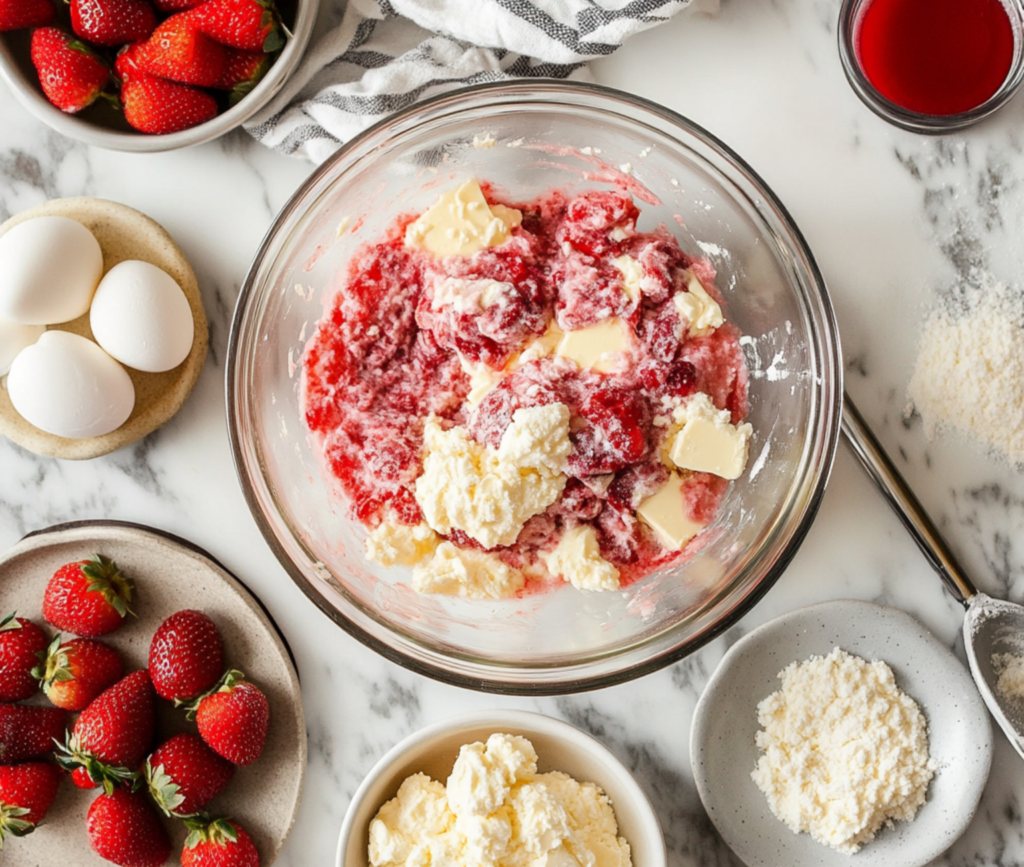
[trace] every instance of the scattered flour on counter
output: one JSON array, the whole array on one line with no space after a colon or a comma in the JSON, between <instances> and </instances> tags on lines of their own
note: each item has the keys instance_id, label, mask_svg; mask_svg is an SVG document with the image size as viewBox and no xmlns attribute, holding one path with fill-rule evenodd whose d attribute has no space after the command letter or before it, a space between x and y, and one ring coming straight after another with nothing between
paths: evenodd
<instances>
[{"instance_id":1,"label":"scattered flour on counter","mask_svg":"<svg viewBox=\"0 0 1024 867\"><path fill-rule=\"evenodd\" d=\"M1024 702L1024 656L1019 656L1003 653L992 654L991 660L993 668L998 678L996 686L1001 695L1008 700L1019 702Z\"/></svg>"},{"instance_id":2,"label":"scattered flour on counter","mask_svg":"<svg viewBox=\"0 0 1024 867\"><path fill-rule=\"evenodd\" d=\"M928 317L922 332L914 371L908 389L912 407L923 417L926 434L930 437L943 428L952 427L970 435L1017 464L1024 464L1024 354L1019 350L1024 342L1024 298L988 274L977 273Z\"/></svg>"},{"instance_id":3,"label":"scattered flour on counter","mask_svg":"<svg viewBox=\"0 0 1024 867\"><path fill-rule=\"evenodd\" d=\"M926 721L918 705L898 688L889 665L880 661L869 662L836 648L826 657L814 656L802 663L792 663L779 674L783 687L758 704L758 721L762 728L756 735L756 744L763 752L751 776L767 797L772 812L796 833L807 831L813 839L848 854L855 853L884 826L911 820L926 799L927 788L938 765L929 757Z\"/></svg>"}]
</instances>

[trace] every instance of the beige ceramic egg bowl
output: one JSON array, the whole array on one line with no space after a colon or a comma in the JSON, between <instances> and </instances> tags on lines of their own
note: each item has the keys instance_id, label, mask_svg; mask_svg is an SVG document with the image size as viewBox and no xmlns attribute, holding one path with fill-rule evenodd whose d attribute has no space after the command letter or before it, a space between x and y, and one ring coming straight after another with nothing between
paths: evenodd
<instances>
[{"instance_id":1,"label":"beige ceramic egg bowl","mask_svg":"<svg viewBox=\"0 0 1024 867\"><path fill-rule=\"evenodd\" d=\"M6 386L6 378L0 379L0 434L39 455L78 460L98 457L137 441L165 423L178 411L196 383L206 357L208 346L208 327L196 277L185 255L162 226L147 216L125 205L103 199L81 197L51 200L13 216L0 226L0 236L25 220L41 216L61 216L76 220L92 232L101 247L104 274L120 262L131 259L146 261L162 269L175 279L188 300L194 324L193 344L185 360L170 370L157 373L145 372L126 367L135 390L135 404L130 417L119 427L106 435L77 439L64 438L42 431L24 419L13 407ZM50 327L92 338L88 311L76 319Z\"/></svg>"},{"instance_id":2,"label":"beige ceramic egg bowl","mask_svg":"<svg viewBox=\"0 0 1024 867\"><path fill-rule=\"evenodd\" d=\"M633 864L643 867L666 867L667 857L663 833L656 813L647 796L626 767L598 740L567 723L532 712L503 710L491 710L462 714L431 725L405 738L380 759L363 780L350 803L342 826L336 858L336 867L366 867L368 862L369 824L383 804L395 796L402 782L413 773L425 773L442 783L447 780L462 745L486 740L491 734L500 733L524 736L531 741L538 755L538 772L563 771L581 782L594 782L602 788L612 802L619 833L630 845Z\"/></svg>"},{"instance_id":3,"label":"beige ceramic egg bowl","mask_svg":"<svg viewBox=\"0 0 1024 867\"><path fill-rule=\"evenodd\" d=\"M277 0L284 23L292 34L280 55L254 89L239 102L207 122L185 130L165 135L149 135L133 130L121 114L101 99L77 114L65 113L53 105L42 92L30 55L31 28L0 34L0 75L21 104L41 121L62 134L88 144L114 150L137 152L161 152L201 144L218 137L240 125L269 103L281 89L298 64L309 42L319 7L319 0Z\"/></svg>"}]
</instances>

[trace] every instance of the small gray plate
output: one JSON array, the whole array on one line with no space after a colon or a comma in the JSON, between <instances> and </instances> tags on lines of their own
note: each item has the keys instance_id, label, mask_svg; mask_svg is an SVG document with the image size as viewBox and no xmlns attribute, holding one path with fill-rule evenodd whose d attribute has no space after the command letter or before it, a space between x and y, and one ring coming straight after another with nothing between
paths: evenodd
<instances>
[{"instance_id":1,"label":"small gray plate","mask_svg":"<svg viewBox=\"0 0 1024 867\"><path fill-rule=\"evenodd\" d=\"M928 719L930 755L941 765L930 785L927 800L913 820L883 829L853 857L858 867L916 867L935 859L964 832L975 812L989 773L992 755L992 732L988 713L967 670L945 646L913 618L901 611L861 601L843 600L815 605L784 615L754 630L730 649L715 672L696 707L691 734L691 761L698 791L711 820L730 847L749 867L827 867L853 864L852 858L814 840L806 833L796 834L770 812L766 798L750 777L760 753L755 744L758 702L782 686L776 675L790 663L829 653L835 646L868 660L883 659L893 670L898 686L918 703Z\"/></svg>"}]
</instances>

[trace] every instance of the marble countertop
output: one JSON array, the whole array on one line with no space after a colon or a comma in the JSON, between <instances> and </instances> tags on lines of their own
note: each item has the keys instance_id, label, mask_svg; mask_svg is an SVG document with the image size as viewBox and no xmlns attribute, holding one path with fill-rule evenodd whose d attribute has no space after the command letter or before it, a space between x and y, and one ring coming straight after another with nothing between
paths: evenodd
<instances>
[{"instance_id":1,"label":"marble countertop","mask_svg":"<svg viewBox=\"0 0 1024 867\"><path fill-rule=\"evenodd\" d=\"M533 709L567 720L597 735L634 771L660 813L672 867L739 864L706 819L695 789L687 751L691 717L700 692L728 645L759 624L802 605L843 597L877 601L909 611L963 657L960 609L842 444L820 513L793 563L760 604L725 635L690 657L645 678L606 690L567 697L519 698L475 694L422 678L380 658L338 629L299 592L274 558L251 518L236 481L225 428L223 379L230 315L249 262L274 215L313 167L269 152L238 131L202 147L166 154L132 156L73 143L35 120L0 85L0 220L53 196L102 196L134 206L166 226L197 270L210 323L211 352L199 384L182 411L168 425L136 445L95 460L75 464L38 457L0 441L0 549L13 544L26 532L73 519L106 518L137 521L181 535L202 546L248 583L273 612L298 659L308 724L310 760L299 818L278 862L283 867L332 864L343 812L363 775L395 741L426 724L458 711L494 707ZM848 390L983 591L1024 602L1024 475L956 436L927 440L919 420L904 417L917 333L936 296L974 267L1012 284L1024 269L1024 93L991 119L965 132L941 138L918 137L887 126L860 104L843 77L836 46L837 0L724 0L717 18L683 17L633 38L620 52L593 65L596 81L648 97L688 116L726 141L757 170L787 206L814 251L832 293L842 338ZM1024 866L1024 764L998 736L993 770L979 810L967 832L937 864Z\"/></svg>"}]
</instances>

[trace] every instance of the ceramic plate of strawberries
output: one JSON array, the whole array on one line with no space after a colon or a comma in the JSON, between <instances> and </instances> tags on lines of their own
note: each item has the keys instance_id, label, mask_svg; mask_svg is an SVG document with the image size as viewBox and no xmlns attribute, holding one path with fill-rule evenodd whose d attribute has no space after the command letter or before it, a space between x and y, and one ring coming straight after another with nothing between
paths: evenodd
<instances>
[{"instance_id":1,"label":"ceramic plate of strawberries","mask_svg":"<svg viewBox=\"0 0 1024 867\"><path fill-rule=\"evenodd\" d=\"M0 558L0 826L4 865L108 864L254 867L273 863L293 823L306 765L306 735L297 676L284 641L257 600L235 579L200 549L158 532L118 522L80 522L29 535Z\"/></svg>"}]
</instances>

